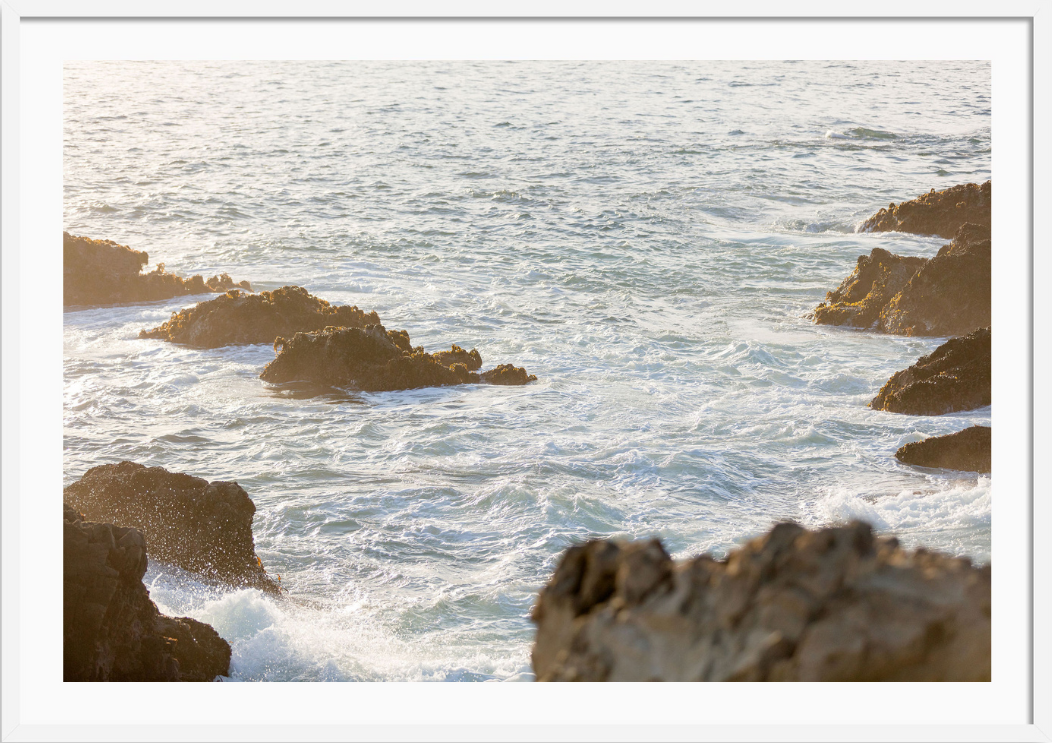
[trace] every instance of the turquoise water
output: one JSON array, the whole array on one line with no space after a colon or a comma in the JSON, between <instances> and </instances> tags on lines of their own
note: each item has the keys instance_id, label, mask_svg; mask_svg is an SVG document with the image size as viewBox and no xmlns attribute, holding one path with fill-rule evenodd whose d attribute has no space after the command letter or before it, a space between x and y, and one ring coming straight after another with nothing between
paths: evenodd
<instances>
[{"instance_id":1,"label":"turquoise water","mask_svg":"<svg viewBox=\"0 0 1052 743\"><path fill-rule=\"evenodd\" d=\"M904 468L892 456L903 443L990 420L990 408L944 417L909 417L871 411L865 405L887 378L945 340L892 337L812 325L805 315L875 246L910 255L934 255L945 239L855 232L858 223L881 207L938 188L990 178L990 69L987 63L645 63L75 62L65 66L65 230L131 245L181 274L227 272L261 290L297 283L331 302L357 304L432 351L454 344L479 348L485 367L512 361L540 378L524 388L473 386L376 394L269 387L256 377L275 352L268 345L198 351L135 337L195 299L65 312L65 480L70 483L93 465L126 459L213 479L236 479L256 501L256 551L289 590L290 601L205 586L167 566L152 562L146 579L161 610L208 620L233 645L232 680L529 680L530 607L566 546L588 537L660 537L676 557L726 550L784 518L819 525L860 517L908 544L990 559L990 478Z\"/></svg>"}]
</instances>

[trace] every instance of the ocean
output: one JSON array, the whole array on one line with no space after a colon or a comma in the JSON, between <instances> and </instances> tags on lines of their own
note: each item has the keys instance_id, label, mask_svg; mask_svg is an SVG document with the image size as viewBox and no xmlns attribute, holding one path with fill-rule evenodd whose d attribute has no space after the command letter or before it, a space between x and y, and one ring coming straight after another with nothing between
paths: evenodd
<instances>
[{"instance_id":1,"label":"ocean","mask_svg":"<svg viewBox=\"0 0 1052 743\"><path fill-rule=\"evenodd\" d=\"M275 354L269 345L197 350L136 336L208 295L135 305L68 309L64 314L64 482L74 482L91 466L127 460L214 480L236 480L254 500L256 552L289 591L286 600L206 584L153 561L144 580L162 612L208 621L232 645L231 681L530 680L531 606L567 546L593 537L660 538L673 557L722 554L784 519L816 527L861 518L904 543L990 561L990 476L904 467L892 455L904 443L990 421L990 408L936 417L876 413L866 406L886 380L947 339L900 337L812 324L807 315L876 246L904 255L934 256L945 238L855 231L877 209L929 191L991 178L991 71L987 62L465 62L66 62L64 86L64 229L129 245L180 275L227 273L261 291L296 284L335 304L355 304L432 352L455 344L480 350L484 368L513 362L539 378L526 387L465 386L381 393L262 383L257 376Z\"/></svg>"}]
</instances>

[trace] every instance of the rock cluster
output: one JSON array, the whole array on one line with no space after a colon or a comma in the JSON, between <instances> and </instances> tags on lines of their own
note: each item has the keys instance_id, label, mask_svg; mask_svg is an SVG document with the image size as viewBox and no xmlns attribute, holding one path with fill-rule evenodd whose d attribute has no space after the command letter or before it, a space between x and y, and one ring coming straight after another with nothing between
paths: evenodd
<instances>
[{"instance_id":1,"label":"rock cluster","mask_svg":"<svg viewBox=\"0 0 1052 743\"><path fill-rule=\"evenodd\" d=\"M869 526L857 522L847 526L810 531L793 524L781 524L719 561L706 556L675 563L657 540L627 543L597 540L568 549L532 612L538 629L532 657L537 680L618 681L989 681L991 676L991 572L989 566L976 568L967 560L919 550L910 553L899 548L895 539L874 537Z\"/></svg>"},{"instance_id":2,"label":"rock cluster","mask_svg":"<svg viewBox=\"0 0 1052 743\"><path fill-rule=\"evenodd\" d=\"M376 323L365 328L345 328L329 327L319 332L298 333L290 339L278 338L274 344L277 357L265 367L259 378L272 383L307 381L339 387L351 387L364 391L388 391L484 382L496 384L524 384L537 379L523 370L507 364L481 374L472 371L467 362L476 368L481 368L481 357L475 349L468 353L456 345L450 351L437 354L426 353L422 347L412 347L407 331L389 331Z\"/></svg>"},{"instance_id":3,"label":"rock cluster","mask_svg":"<svg viewBox=\"0 0 1052 743\"><path fill-rule=\"evenodd\" d=\"M905 445L896 451L895 457L903 463L918 466L987 473L991 473L991 427L977 425L952 434L930 437L919 442L913 442Z\"/></svg>"},{"instance_id":4,"label":"rock cluster","mask_svg":"<svg viewBox=\"0 0 1052 743\"><path fill-rule=\"evenodd\" d=\"M991 340L990 327L981 328L966 336L951 339L906 369L896 373L884 385L870 404L873 409L913 415L938 415L991 405Z\"/></svg>"},{"instance_id":5,"label":"rock cluster","mask_svg":"<svg viewBox=\"0 0 1052 743\"><path fill-rule=\"evenodd\" d=\"M64 681L213 681L217 676L229 674L231 647L208 625L186 617L174 618L161 615L141 580L147 568L146 541L139 530L85 521L83 515L64 504L63 538L64 564L63 587L63 675Z\"/></svg>"},{"instance_id":6,"label":"rock cluster","mask_svg":"<svg viewBox=\"0 0 1052 743\"><path fill-rule=\"evenodd\" d=\"M959 227L951 244L942 247L932 259L896 256L881 248L875 248L869 256L861 256L853 273L813 311L815 323L851 326L907 336L947 336L968 334L977 328L991 325L991 247L989 225L969 224Z\"/></svg>"},{"instance_id":7,"label":"rock cluster","mask_svg":"<svg viewBox=\"0 0 1052 743\"><path fill-rule=\"evenodd\" d=\"M306 289L298 286L285 286L273 291L264 291L257 294L247 294L236 290L173 314L170 320L151 330L141 330L139 337L159 339L200 348L211 348L236 344L273 344L276 338L296 333L321 330L329 326L361 328L381 322L375 311L367 313L354 306L333 305L308 293Z\"/></svg>"},{"instance_id":8,"label":"rock cluster","mask_svg":"<svg viewBox=\"0 0 1052 743\"><path fill-rule=\"evenodd\" d=\"M150 273L141 273L142 268L148 263L148 254L108 240L96 240L63 232L63 251L64 305L90 305L161 300L179 296L229 290L237 286L251 290L250 282L244 281L237 284L225 273L205 280L200 274L187 279L166 272L162 262Z\"/></svg>"},{"instance_id":9,"label":"rock cluster","mask_svg":"<svg viewBox=\"0 0 1052 743\"><path fill-rule=\"evenodd\" d=\"M140 464L124 462L90 468L79 481L65 487L64 500L90 519L138 529L147 539L154 559L179 567L208 579L236 586L252 587L271 593L280 593L279 585L268 576L255 552L252 525L255 506L245 491L235 482L210 482L187 474L172 473L161 467L148 468Z\"/></svg>"},{"instance_id":10,"label":"rock cluster","mask_svg":"<svg viewBox=\"0 0 1052 743\"><path fill-rule=\"evenodd\" d=\"M863 223L861 230L877 232L894 231L951 238L963 224L968 222L989 225L991 221L991 197L992 181L987 181L981 185L973 183L960 185L938 192L933 188L930 192L910 201L889 205L888 209L883 209Z\"/></svg>"}]
</instances>

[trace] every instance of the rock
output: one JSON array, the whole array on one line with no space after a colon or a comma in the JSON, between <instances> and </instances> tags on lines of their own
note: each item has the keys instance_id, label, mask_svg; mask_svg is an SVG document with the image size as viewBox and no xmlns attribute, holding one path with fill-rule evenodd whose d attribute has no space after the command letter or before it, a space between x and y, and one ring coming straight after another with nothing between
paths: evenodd
<instances>
[{"instance_id":1,"label":"rock","mask_svg":"<svg viewBox=\"0 0 1052 743\"><path fill-rule=\"evenodd\" d=\"M355 306L333 305L308 293L303 287L285 286L273 291L264 291L257 294L247 294L236 290L172 314L171 319L158 327L140 332L139 339L151 338L189 345L198 348L210 348L238 344L271 344L279 337L301 332L320 330L326 327L363 327L381 322L375 312L366 313Z\"/></svg>"},{"instance_id":2,"label":"rock","mask_svg":"<svg viewBox=\"0 0 1052 743\"><path fill-rule=\"evenodd\" d=\"M161 615L142 582L147 565L146 540L139 530L85 521L83 515L64 504L63 676L65 681L213 681L217 676L228 675L232 648L210 626L187 617L175 618Z\"/></svg>"},{"instance_id":3,"label":"rock","mask_svg":"<svg viewBox=\"0 0 1052 743\"><path fill-rule=\"evenodd\" d=\"M930 437L919 442L908 443L896 451L895 456L899 461L910 465L986 473L991 473L991 427L977 425L952 434Z\"/></svg>"},{"instance_id":4,"label":"rock","mask_svg":"<svg viewBox=\"0 0 1052 743\"><path fill-rule=\"evenodd\" d=\"M235 284L227 273L204 280L199 274L187 279L166 272L163 262L150 273L141 273L142 268L148 263L148 254L108 240L98 240L70 235L63 232L64 279L64 305L91 305L162 300L178 296L224 291L237 286L250 290L252 286L246 281Z\"/></svg>"},{"instance_id":5,"label":"rock","mask_svg":"<svg viewBox=\"0 0 1052 743\"><path fill-rule=\"evenodd\" d=\"M92 468L78 481L64 488L64 500L92 520L112 523L140 530L149 542L154 559L226 584L256 588L269 593L280 593L280 586L268 576L255 552L252 525L255 506L245 491L235 482L210 482L187 474L172 473L161 467L148 468L140 464L126 461Z\"/></svg>"},{"instance_id":6,"label":"rock","mask_svg":"<svg viewBox=\"0 0 1052 743\"><path fill-rule=\"evenodd\" d=\"M882 310L906 285L912 277L928 260L921 257L906 257L895 255L882 248L874 248L869 256L859 256L854 272L835 290L827 293L826 302L821 304L814 310L813 317L817 324L841 325L869 329L878 327Z\"/></svg>"},{"instance_id":7,"label":"rock","mask_svg":"<svg viewBox=\"0 0 1052 743\"><path fill-rule=\"evenodd\" d=\"M990 238L989 227L965 223L958 231L952 243L943 247L934 258L904 257L895 255L876 247L869 256L860 256L854 272L815 309L812 316L816 323L866 328L880 332L911 336L941 336L966 335L977 328L991 325Z\"/></svg>"},{"instance_id":8,"label":"rock","mask_svg":"<svg viewBox=\"0 0 1052 743\"><path fill-rule=\"evenodd\" d=\"M892 204L864 222L860 230L868 232L896 231L924 235L937 235L951 239L963 223L971 222L989 227L991 223L991 180L980 185L973 183L955 186L947 190L930 192L910 201L903 202L897 205Z\"/></svg>"},{"instance_id":9,"label":"rock","mask_svg":"<svg viewBox=\"0 0 1052 743\"><path fill-rule=\"evenodd\" d=\"M930 354L921 358L912 366L893 375L869 404L875 410L917 415L939 415L991 405L991 340L990 327L977 329L967 336L950 339Z\"/></svg>"},{"instance_id":10,"label":"rock","mask_svg":"<svg viewBox=\"0 0 1052 743\"><path fill-rule=\"evenodd\" d=\"M627 543L597 539L568 549L532 610L538 628L531 661L538 681L990 681L991 672L991 567L973 567L968 560L923 551L904 552L892 538L875 538L867 524L858 523L810 532L795 524L781 524L717 562L707 555L674 563L657 540Z\"/></svg>"},{"instance_id":11,"label":"rock","mask_svg":"<svg viewBox=\"0 0 1052 743\"><path fill-rule=\"evenodd\" d=\"M460 346L453 344L450 351L442 351L432 354L438 363L447 366L451 366L456 363L464 364L469 371L476 371L481 368L482 363L480 354L476 349L466 352Z\"/></svg>"},{"instance_id":12,"label":"rock","mask_svg":"<svg viewBox=\"0 0 1052 743\"><path fill-rule=\"evenodd\" d=\"M450 352L426 353L422 347L412 347L407 331L389 331L377 323L364 328L341 328L329 327L320 332L298 333L290 340L278 338L274 345L277 356L264 369L259 378L272 383L306 381L341 387L351 387L364 391L388 391L484 382L496 384L524 384L537 378L523 369L505 365L480 375L455 359L463 359L476 368L481 367L481 357L474 348L469 354L455 345ZM454 360L448 366L445 360Z\"/></svg>"}]
</instances>

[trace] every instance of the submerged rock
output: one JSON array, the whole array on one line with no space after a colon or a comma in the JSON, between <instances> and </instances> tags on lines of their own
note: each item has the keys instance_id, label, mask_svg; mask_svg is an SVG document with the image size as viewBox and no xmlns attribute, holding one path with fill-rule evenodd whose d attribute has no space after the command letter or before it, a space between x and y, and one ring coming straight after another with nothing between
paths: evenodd
<instances>
[{"instance_id":1,"label":"submerged rock","mask_svg":"<svg viewBox=\"0 0 1052 743\"><path fill-rule=\"evenodd\" d=\"M892 538L875 538L868 525L856 522L848 526L809 531L795 524L781 524L718 561L706 555L678 563L672 560L657 540L626 543L599 539L568 549L533 609L538 630L531 658L539 681L990 681L991 672L991 568L975 568L967 560L924 551L906 552Z\"/></svg>"},{"instance_id":2,"label":"submerged rock","mask_svg":"<svg viewBox=\"0 0 1052 743\"><path fill-rule=\"evenodd\" d=\"M869 404L873 409L915 415L938 415L991 405L991 338L990 327L981 328L966 336L951 339L908 368L893 375Z\"/></svg>"},{"instance_id":3,"label":"submerged rock","mask_svg":"<svg viewBox=\"0 0 1052 743\"><path fill-rule=\"evenodd\" d=\"M468 353L456 345L449 352L427 353L420 347L412 347L407 331L389 331L377 324L362 329L329 327L320 332L298 333L289 340L278 338L274 345L277 357L264 368L260 378L268 382L310 381L338 387L352 387L364 391L388 391L484 382L496 384L525 384L536 379L535 375L528 375L524 369L503 365L480 375L459 359L469 361L477 370L481 365L481 357L475 349ZM444 361L453 360L448 366Z\"/></svg>"},{"instance_id":4,"label":"submerged rock","mask_svg":"<svg viewBox=\"0 0 1052 743\"><path fill-rule=\"evenodd\" d=\"M813 320L819 324L844 325L909 336L933 335L938 336L966 335L977 328L990 325L991 309L990 236L989 227L966 223L958 231L951 244L942 247L936 256L930 259L898 256L876 247L869 256L861 256L853 273L813 311Z\"/></svg>"},{"instance_id":5,"label":"submerged rock","mask_svg":"<svg viewBox=\"0 0 1052 743\"><path fill-rule=\"evenodd\" d=\"M173 314L170 320L158 327L140 332L139 338L159 339L200 348L210 348L239 344L273 344L276 338L300 332L320 330L327 327L364 327L381 322L375 311L367 313L355 306L333 305L308 293L306 289L296 286L285 286L273 291L264 291L257 294L247 294L236 290Z\"/></svg>"},{"instance_id":6,"label":"submerged rock","mask_svg":"<svg viewBox=\"0 0 1052 743\"><path fill-rule=\"evenodd\" d=\"M230 672L231 647L210 626L187 617L170 617L160 614L142 581L147 567L146 540L139 530L85 521L83 515L64 504L63 525L63 677L65 681L211 681Z\"/></svg>"},{"instance_id":7,"label":"submerged rock","mask_svg":"<svg viewBox=\"0 0 1052 743\"><path fill-rule=\"evenodd\" d=\"M198 477L125 461L92 468L78 481L64 488L64 499L88 518L140 530L149 542L152 555L157 560L226 584L256 588L271 593L280 593L279 585L268 576L255 552L252 525L255 506L245 491L235 482L208 482Z\"/></svg>"},{"instance_id":8,"label":"submerged rock","mask_svg":"<svg viewBox=\"0 0 1052 743\"><path fill-rule=\"evenodd\" d=\"M896 451L895 455L898 460L909 465L986 473L991 472L991 428L977 425L952 434L930 437L919 442L913 442L905 445Z\"/></svg>"},{"instance_id":9,"label":"submerged rock","mask_svg":"<svg viewBox=\"0 0 1052 743\"><path fill-rule=\"evenodd\" d=\"M237 287L251 290L248 280L236 283L225 273L204 280L199 274L187 279L166 272L163 262L150 273L141 273L142 268L148 263L148 254L108 240L98 240L70 235L63 232L64 282L64 305L89 305L152 301L193 294L224 291Z\"/></svg>"},{"instance_id":10,"label":"submerged rock","mask_svg":"<svg viewBox=\"0 0 1052 743\"><path fill-rule=\"evenodd\" d=\"M926 235L937 235L951 239L963 224L971 222L989 227L991 223L991 206L992 180L981 185L973 183L960 185L941 191L932 191L915 199L897 204L892 204L864 222L861 230L874 232L895 231Z\"/></svg>"}]
</instances>

